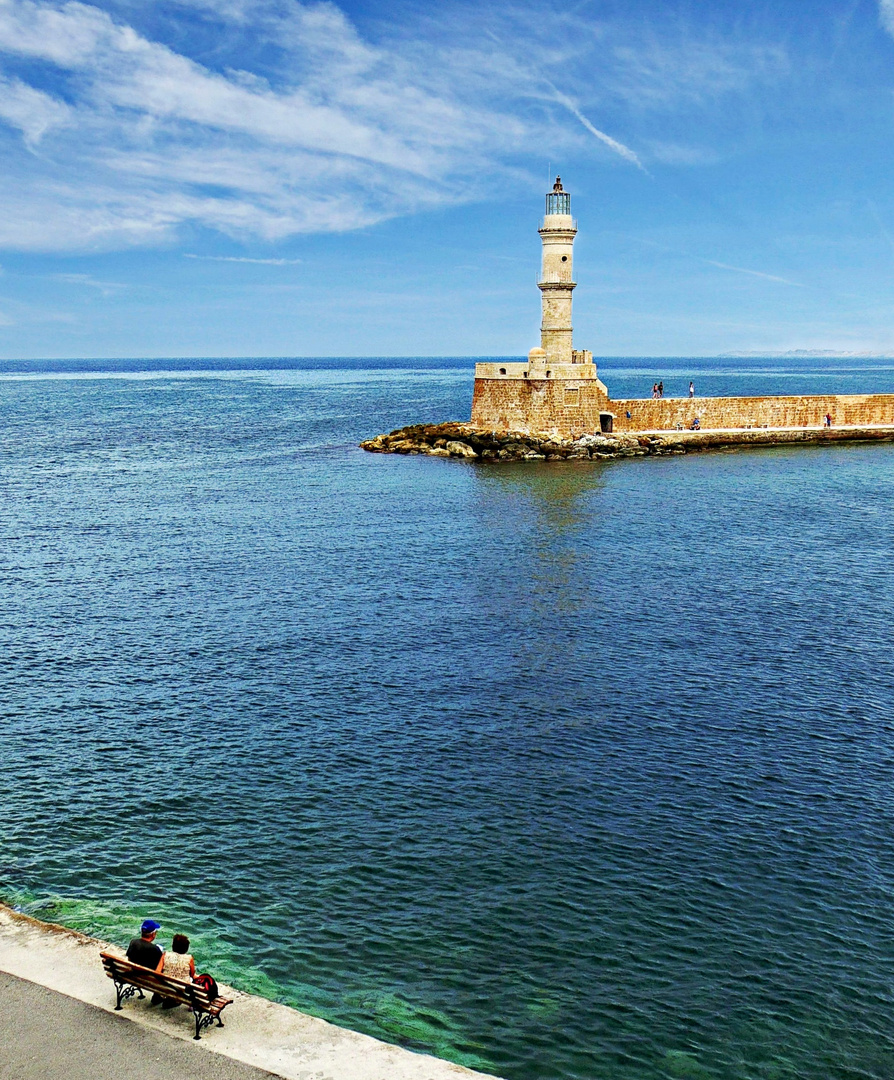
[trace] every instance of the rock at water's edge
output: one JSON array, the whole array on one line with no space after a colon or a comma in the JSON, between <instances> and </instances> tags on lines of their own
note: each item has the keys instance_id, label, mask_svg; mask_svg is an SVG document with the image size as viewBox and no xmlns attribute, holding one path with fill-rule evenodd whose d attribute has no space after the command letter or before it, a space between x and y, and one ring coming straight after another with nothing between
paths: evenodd
<instances>
[{"instance_id":1,"label":"rock at water's edge","mask_svg":"<svg viewBox=\"0 0 894 1080\"><path fill-rule=\"evenodd\" d=\"M550 433L526 433L515 431L490 431L476 428L467 423L448 422L443 424L414 425L377 436L360 444L366 451L380 453L417 454L472 460L493 461L546 460L551 461L681 454L692 451L749 446L848 441L894 441L894 425L853 428L750 429L655 433L586 434L574 439L566 439Z\"/></svg>"},{"instance_id":2,"label":"rock at water's edge","mask_svg":"<svg viewBox=\"0 0 894 1080\"><path fill-rule=\"evenodd\" d=\"M515 431L500 432L478 429L467 423L450 422L439 424L408 426L360 443L366 451L378 453L418 454L474 460L495 461L585 459L640 452L637 438L630 436L585 435L575 440L565 439L550 433L529 434Z\"/></svg>"}]
</instances>

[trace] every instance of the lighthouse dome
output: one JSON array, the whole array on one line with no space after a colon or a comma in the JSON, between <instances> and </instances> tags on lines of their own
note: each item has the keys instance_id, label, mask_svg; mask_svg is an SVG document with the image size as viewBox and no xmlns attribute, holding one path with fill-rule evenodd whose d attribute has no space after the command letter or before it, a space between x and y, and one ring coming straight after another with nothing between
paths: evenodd
<instances>
[{"instance_id":1,"label":"lighthouse dome","mask_svg":"<svg viewBox=\"0 0 894 1080\"><path fill-rule=\"evenodd\" d=\"M552 191L547 193L546 198L546 216L561 215L570 215L571 211L570 204L570 194L564 190L561 181L561 177L557 176Z\"/></svg>"}]
</instances>

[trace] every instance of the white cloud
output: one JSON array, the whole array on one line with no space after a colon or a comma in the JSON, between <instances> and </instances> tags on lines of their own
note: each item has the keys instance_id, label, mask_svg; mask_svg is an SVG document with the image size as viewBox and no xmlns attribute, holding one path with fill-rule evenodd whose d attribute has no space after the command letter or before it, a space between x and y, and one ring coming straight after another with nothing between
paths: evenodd
<instances>
[{"instance_id":1,"label":"white cloud","mask_svg":"<svg viewBox=\"0 0 894 1080\"><path fill-rule=\"evenodd\" d=\"M259 5L253 0L174 0L180 7L197 9L213 13L227 19L240 23L246 22L250 15Z\"/></svg>"},{"instance_id":2,"label":"white cloud","mask_svg":"<svg viewBox=\"0 0 894 1080\"><path fill-rule=\"evenodd\" d=\"M616 41L606 26L563 13L544 25L538 6L452 8L379 28L379 38L363 37L336 4L291 0L176 0L184 23L168 42L139 22L153 11L133 0L98 0L97 4L55 0L0 0L0 117L22 133L25 151L0 124L0 246L38 250L83 250L171 242L191 223L240 238L272 240L303 232L357 229L396 216L479 197L484 187L532 182L516 162L583 155L645 168L621 128L632 102L651 109L674 94L689 100L715 86L746 87L745 61L730 48L701 47L698 76L687 68L695 53L650 45L641 51ZM194 56L176 50L193 39L197 19L211 43ZM616 101L610 123L600 118L608 99ZM132 26L100 7L127 14ZM14 66L3 76L4 55ZM594 66L594 49L606 63Z\"/></svg>"},{"instance_id":3,"label":"white cloud","mask_svg":"<svg viewBox=\"0 0 894 1080\"><path fill-rule=\"evenodd\" d=\"M47 59L63 67L80 67L89 61L101 44L112 45L115 38L124 48L137 37L126 27L117 27L105 13L94 7L74 2L65 4L60 7L40 0L0 0L0 50L22 55Z\"/></svg>"},{"instance_id":4,"label":"white cloud","mask_svg":"<svg viewBox=\"0 0 894 1080\"><path fill-rule=\"evenodd\" d=\"M879 0L880 18L882 24L885 29L894 36L894 0Z\"/></svg>"},{"instance_id":5,"label":"white cloud","mask_svg":"<svg viewBox=\"0 0 894 1080\"><path fill-rule=\"evenodd\" d=\"M15 54L42 59L88 75L92 102L96 106L133 110L160 121L184 122L223 132L243 133L259 140L330 153L343 153L424 173L427 166L410 142L371 118L356 117L316 92L313 83L286 93L275 93L258 80L249 88L243 79L219 75L162 45L145 40L129 27L116 25L107 14L79 3L67 3L60 11L33 0L1 0L0 5L0 49ZM348 40L354 35L345 24Z\"/></svg>"},{"instance_id":6,"label":"white cloud","mask_svg":"<svg viewBox=\"0 0 894 1080\"><path fill-rule=\"evenodd\" d=\"M70 111L65 104L44 93L33 88L18 79L7 79L0 76L0 119L21 131L27 144L32 147L38 143L41 137L49 128L66 122Z\"/></svg>"},{"instance_id":7,"label":"white cloud","mask_svg":"<svg viewBox=\"0 0 894 1080\"><path fill-rule=\"evenodd\" d=\"M184 253L185 258L208 261L212 261L236 263L246 263L250 264L278 266L295 265L301 264L303 260L299 259L273 258L262 258L227 256L219 256L203 255L188 253Z\"/></svg>"}]
</instances>

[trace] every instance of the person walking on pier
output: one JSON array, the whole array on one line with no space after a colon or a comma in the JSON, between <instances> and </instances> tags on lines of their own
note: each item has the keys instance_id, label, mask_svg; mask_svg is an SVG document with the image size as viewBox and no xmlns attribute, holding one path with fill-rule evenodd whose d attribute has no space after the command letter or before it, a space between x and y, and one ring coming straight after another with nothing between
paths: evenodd
<instances>
[{"instance_id":1,"label":"person walking on pier","mask_svg":"<svg viewBox=\"0 0 894 1080\"><path fill-rule=\"evenodd\" d=\"M692 398L694 397L694 384L691 380L689 386L689 397Z\"/></svg>"}]
</instances>

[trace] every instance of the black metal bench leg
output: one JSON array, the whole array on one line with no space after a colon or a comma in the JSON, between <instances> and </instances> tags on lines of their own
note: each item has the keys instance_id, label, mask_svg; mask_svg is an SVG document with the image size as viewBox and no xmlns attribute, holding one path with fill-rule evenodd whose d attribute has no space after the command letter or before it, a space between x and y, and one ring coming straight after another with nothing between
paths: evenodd
<instances>
[{"instance_id":1,"label":"black metal bench leg","mask_svg":"<svg viewBox=\"0 0 894 1080\"><path fill-rule=\"evenodd\" d=\"M123 999L134 997L138 992L141 998L143 995L139 988L131 984L116 979L114 983L116 991L116 1002L115 1011L121 1011Z\"/></svg>"},{"instance_id":2,"label":"black metal bench leg","mask_svg":"<svg viewBox=\"0 0 894 1080\"><path fill-rule=\"evenodd\" d=\"M196 1029L195 1040L200 1040L201 1036L200 1034L202 1030L212 1025L214 1020L214 1015L192 1006L191 1010L195 1019Z\"/></svg>"}]
</instances>

